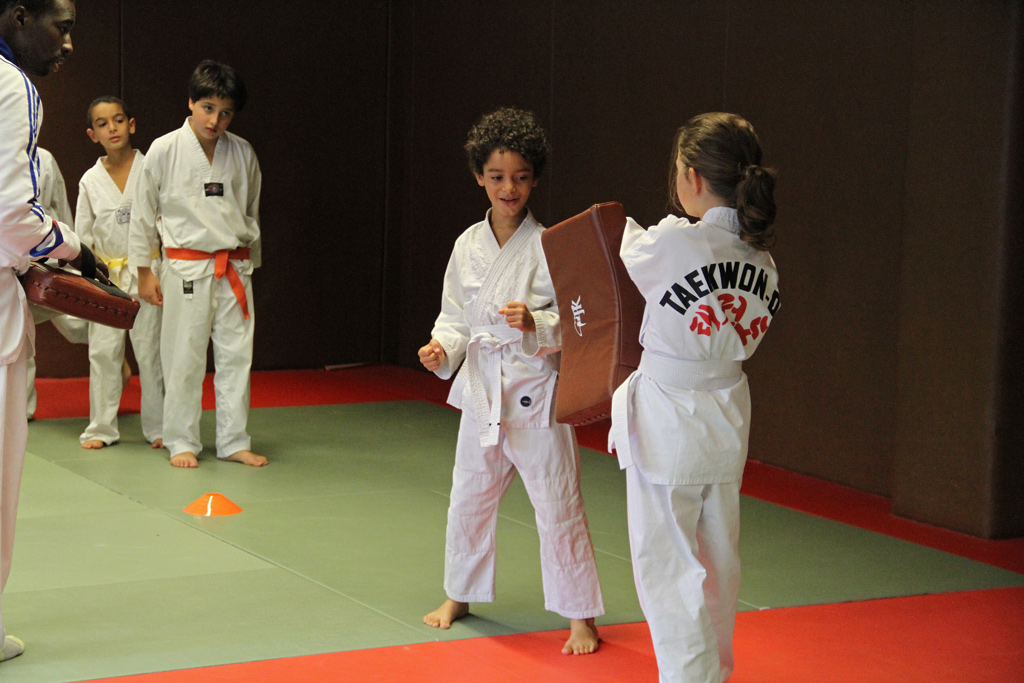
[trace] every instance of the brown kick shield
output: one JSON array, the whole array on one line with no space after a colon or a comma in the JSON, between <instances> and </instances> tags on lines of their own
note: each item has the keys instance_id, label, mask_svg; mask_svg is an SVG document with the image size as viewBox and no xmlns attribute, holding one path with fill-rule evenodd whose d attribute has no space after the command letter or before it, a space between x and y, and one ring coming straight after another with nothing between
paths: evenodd
<instances>
[{"instance_id":1,"label":"brown kick shield","mask_svg":"<svg viewBox=\"0 0 1024 683\"><path fill-rule=\"evenodd\" d=\"M645 303L618 255L626 220L622 205L616 201L595 205L574 217L545 230L542 234L542 242L558 301L562 338L561 366L556 405L556 420L562 423L581 425L609 417L611 412L611 400L614 390L638 367L642 350L639 342L639 334Z\"/></svg>"},{"instance_id":2,"label":"brown kick shield","mask_svg":"<svg viewBox=\"0 0 1024 683\"><path fill-rule=\"evenodd\" d=\"M141 304L112 285L103 286L93 280L47 265L34 262L20 278L29 302L51 310L75 316L86 320L121 329L131 329Z\"/></svg>"}]
</instances>

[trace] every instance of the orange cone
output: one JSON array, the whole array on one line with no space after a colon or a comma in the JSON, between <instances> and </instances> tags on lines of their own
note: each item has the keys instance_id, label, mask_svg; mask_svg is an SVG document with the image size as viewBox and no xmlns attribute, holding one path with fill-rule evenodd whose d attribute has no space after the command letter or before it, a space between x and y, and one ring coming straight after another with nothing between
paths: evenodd
<instances>
[{"instance_id":1,"label":"orange cone","mask_svg":"<svg viewBox=\"0 0 1024 683\"><path fill-rule=\"evenodd\" d=\"M215 493L207 493L183 509L187 513L200 516L223 516L237 514L243 510L221 494Z\"/></svg>"}]
</instances>

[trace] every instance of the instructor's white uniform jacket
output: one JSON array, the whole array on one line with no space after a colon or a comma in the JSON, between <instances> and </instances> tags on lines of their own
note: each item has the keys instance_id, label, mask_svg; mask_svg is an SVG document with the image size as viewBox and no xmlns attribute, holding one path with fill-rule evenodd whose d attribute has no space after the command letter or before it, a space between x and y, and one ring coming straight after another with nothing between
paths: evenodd
<instances>
[{"instance_id":1,"label":"instructor's white uniform jacket","mask_svg":"<svg viewBox=\"0 0 1024 683\"><path fill-rule=\"evenodd\" d=\"M16 359L26 341L34 344L34 326L26 304L23 289L16 279L16 272L24 272L31 260L46 257L69 260L78 256L80 249L78 237L66 224L60 224L45 213L40 203L40 167L37 152L38 135L43 117L42 104L37 91L28 78L16 64L6 44L0 41L0 167L0 289L0 364L8 364Z\"/></svg>"}]
</instances>

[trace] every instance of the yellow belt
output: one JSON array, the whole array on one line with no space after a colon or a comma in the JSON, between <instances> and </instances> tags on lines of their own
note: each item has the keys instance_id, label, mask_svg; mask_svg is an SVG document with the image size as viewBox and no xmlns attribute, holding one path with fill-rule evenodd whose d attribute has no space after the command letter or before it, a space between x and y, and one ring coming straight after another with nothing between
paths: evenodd
<instances>
[{"instance_id":1,"label":"yellow belt","mask_svg":"<svg viewBox=\"0 0 1024 683\"><path fill-rule=\"evenodd\" d=\"M121 275L128 263L128 257L108 258L100 254L96 255L107 265L108 271L108 275L110 282L115 284L123 290L127 288L130 283L122 283L121 279ZM157 259L160 255L160 251L155 251L150 256L151 260Z\"/></svg>"}]
</instances>

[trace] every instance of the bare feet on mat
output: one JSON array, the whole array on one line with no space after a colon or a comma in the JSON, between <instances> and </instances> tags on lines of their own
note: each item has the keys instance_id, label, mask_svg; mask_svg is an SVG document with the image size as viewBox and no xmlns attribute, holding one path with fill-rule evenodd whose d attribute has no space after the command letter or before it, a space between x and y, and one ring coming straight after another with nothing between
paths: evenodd
<instances>
[{"instance_id":1,"label":"bare feet on mat","mask_svg":"<svg viewBox=\"0 0 1024 683\"><path fill-rule=\"evenodd\" d=\"M562 654L584 655L596 652L599 647L599 639L594 618L588 619L570 619L571 633L562 650Z\"/></svg>"},{"instance_id":2,"label":"bare feet on mat","mask_svg":"<svg viewBox=\"0 0 1024 683\"><path fill-rule=\"evenodd\" d=\"M126 358L123 361L121 370L122 380L122 386L127 386L132 376L132 370Z\"/></svg>"},{"instance_id":3,"label":"bare feet on mat","mask_svg":"<svg viewBox=\"0 0 1024 683\"><path fill-rule=\"evenodd\" d=\"M151 442L151 449L159 449L164 448L164 444L162 438L158 438Z\"/></svg>"},{"instance_id":4,"label":"bare feet on mat","mask_svg":"<svg viewBox=\"0 0 1024 683\"><path fill-rule=\"evenodd\" d=\"M95 439L90 439L92 440L87 440L81 443L82 448L91 450L104 448L107 444L101 440Z\"/></svg>"},{"instance_id":5,"label":"bare feet on mat","mask_svg":"<svg viewBox=\"0 0 1024 683\"><path fill-rule=\"evenodd\" d=\"M423 623L436 628L449 629L454 621L469 614L469 603L455 601L449 598L437 609L423 617Z\"/></svg>"},{"instance_id":6,"label":"bare feet on mat","mask_svg":"<svg viewBox=\"0 0 1024 683\"><path fill-rule=\"evenodd\" d=\"M188 452L184 452L170 457L170 464L175 467L182 468L198 468L198 461L195 454Z\"/></svg>"},{"instance_id":7,"label":"bare feet on mat","mask_svg":"<svg viewBox=\"0 0 1024 683\"><path fill-rule=\"evenodd\" d=\"M240 450L223 459L248 465L258 467L264 466L268 464L268 459L264 456L258 455L248 450Z\"/></svg>"}]
</instances>

